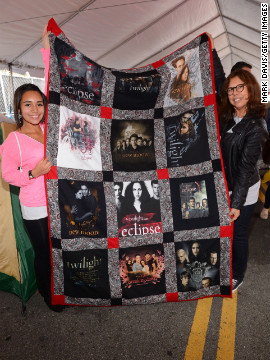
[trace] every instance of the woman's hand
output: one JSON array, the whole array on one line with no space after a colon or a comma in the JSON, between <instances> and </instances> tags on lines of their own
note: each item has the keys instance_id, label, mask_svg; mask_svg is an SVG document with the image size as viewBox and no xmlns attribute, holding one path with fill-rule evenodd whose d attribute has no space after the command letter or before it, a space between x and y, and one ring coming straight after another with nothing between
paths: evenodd
<instances>
[{"instance_id":1,"label":"woman's hand","mask_svg":"<svg viewBox=\"0 0 270 360\"><path fill-rule=\"evenodd\" d=\"M231 217L230 223L231 222L232 222L236 220L237 220L237 219L240 215L240 211L239 209L231 208L231 210L229 214Z\"/></svg>"},{"instance_id":2,"label":"woman's hand","mask_svg":"<svg viewBox=\"0 0 270 360\"><path fill-rule=\"evenodd\" d=\"M47 31L47 27L48 25L47 23L44 27L42 34L42 40L44 49L49 49L50 47L49 39L49 35L51 32L52 31Z\"/></svg>"},{"instance_id":3,"label":"woman's hand","mask_svg":"<svg viewBox=\"0 0 270 360\"><path fill-rule=\"evenodd\" d=\"M206 33L209 38L210 38L212 49L215 49L214 40L211 34L207 32Z\"/></svg>"},{"instance_id":4,"label":"woman's hand","mask_svg":"<svg viewBox=\"0 0 270 360\"><path fill-rule=\"evenodd\" d=\"M50 169L51 171L51 165L52 167L50 160L49 162L49 157L44 158L46 159L42 159L40 160L32 171L32 174L34 178L36 178L42 175L49 173Z\"/></svg>"}]
</instances>

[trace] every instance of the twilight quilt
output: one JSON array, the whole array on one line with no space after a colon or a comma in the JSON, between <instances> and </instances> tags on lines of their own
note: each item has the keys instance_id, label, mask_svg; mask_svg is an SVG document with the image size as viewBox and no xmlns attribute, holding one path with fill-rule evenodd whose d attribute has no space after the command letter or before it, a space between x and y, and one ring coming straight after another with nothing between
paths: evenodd
<instances>
[{"instance_id":1,"label":"twilight quilt","mask_svg":"<svg viewBox=\"0 0 270 360\"><path fill-rule=\"evenodd\" d=\"M46 180L52 253L52 302L58 304L97 305L101 306L143 304L195 299L210 296L231 296L231 242L232 228L230 224L228 199L219 144L211 50L207 35L203 34L173 53L154 63L139 69L121 70L105 68L84 55L72 45L52 18L49 23L51 48L50 63L49 96L46 141L46 155L50 157L53 167Z\"/></svg>"}]
</instances>

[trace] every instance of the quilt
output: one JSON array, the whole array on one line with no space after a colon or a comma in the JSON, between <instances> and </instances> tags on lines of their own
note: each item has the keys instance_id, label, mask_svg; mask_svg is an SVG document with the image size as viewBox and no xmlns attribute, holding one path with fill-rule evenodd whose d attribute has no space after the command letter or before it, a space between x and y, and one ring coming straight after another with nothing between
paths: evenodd
<instances>
[{"instance_id":1,"label":"quilt","mask_svg":"<svg viewBox=\"0 0 270 360\"><path fill-rule=\"evenodd\" d=\"M189 300L212 296L231 296L231 251L232 229L229 216L229 200L220 150L211 46L207 34L202 34L189 43L160 60L145 67L128 70L122 70L104 67L87 57L73 46L52 18L47 29L52 31L50 38L49 100L46 131L46 156L50 157L53 167L46 177L52 268L52 304L108 306L143 304Z\"/></svg>"}]
</instances>

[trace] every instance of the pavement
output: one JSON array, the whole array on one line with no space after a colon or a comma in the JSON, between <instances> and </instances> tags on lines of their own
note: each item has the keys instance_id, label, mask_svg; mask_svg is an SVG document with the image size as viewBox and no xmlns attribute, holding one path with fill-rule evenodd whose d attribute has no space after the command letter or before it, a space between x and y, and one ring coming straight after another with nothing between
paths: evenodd
<instances>
[{"instance_id":1,"label":"pavement","mask_svg":"<svg viewBox=\"0 0 270 360\"><path fill-rule=\"evenodd\" d=\"M37 293L28 301L26 314L22 316L20 299L12 294L0 291L0 360L44 360L145 360L165 360L169 359L186 360L234 360L269 360L270 348L270 270L269 262L270 248L270 220L260 220L259 214L263 204L258 200L250 227L248 267L244 282L232 299L214 298L186 302L104 308L92 307L66 307L62 313L56 313L48 309L41 296Z\"/></svg>"}]
</instances>

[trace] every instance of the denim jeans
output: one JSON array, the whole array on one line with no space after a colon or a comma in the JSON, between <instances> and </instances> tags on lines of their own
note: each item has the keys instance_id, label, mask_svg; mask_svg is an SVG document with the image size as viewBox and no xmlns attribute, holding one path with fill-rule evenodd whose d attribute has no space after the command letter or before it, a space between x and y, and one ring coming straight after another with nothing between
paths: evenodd
<instances>
[{"instance_id":1,"label":"denim jeans","mask_svg":"<svg viewBox=\"0 0 270 360\"><path fill-rule=\"evenodd\" d=\"M248 228L255 205L256 204L251 205L243 206L240 211L240 215L238 219L234 223L233 246L233 256L232 260L233 274L233 278L237 280L242 281L247 267L248 249Z\"/></svg>"}]
</instances>

